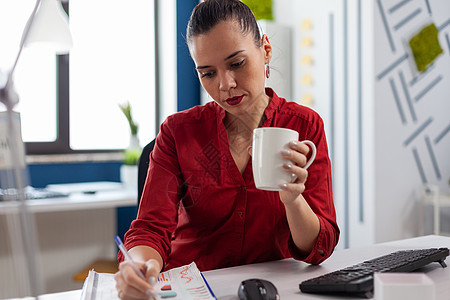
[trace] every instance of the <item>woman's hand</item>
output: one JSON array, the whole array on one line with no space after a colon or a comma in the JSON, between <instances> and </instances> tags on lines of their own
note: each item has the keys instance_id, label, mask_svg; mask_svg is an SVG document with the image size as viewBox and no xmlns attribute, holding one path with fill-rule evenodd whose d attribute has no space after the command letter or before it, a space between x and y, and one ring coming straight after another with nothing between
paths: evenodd
<instances>
[{"instance_id":1,"label":"woman's hand","mask_svg":"<svg viewBox=\"0 0 450 300\"><path fill-rule=\"evenodd\" d=\"M144 280L140 277L138 275L127 261L120 263L119 270L115 275L117 293L120 299L156 299L156 293L153 287L161 269L159 262L155 259L151 259L145 262L135 262L136 265L145 276L146 280Z\"/></svg>"},{"instance_id":2,"label":"woman's hand","mask_svg":"<svg viewBox=\"0 0 450 300\"><path fill-rule=\"evenodd\" d=\"M305 189L305 185L308 175L308 171L302 167L307 164L307 159L306 155L308 154L310 150L308 146L302 142L296 141L291 141L289 144L290 150L282 150L281 154L283 158L288 160L293 163L287 163L283 165L284 171L295 175L298 178L292 183L286 183L281 185L280 187L283 191L279 192L280 196L280 200L285 204L289 204L295 200L303 193Z\"/></svg>"}]
</instances>

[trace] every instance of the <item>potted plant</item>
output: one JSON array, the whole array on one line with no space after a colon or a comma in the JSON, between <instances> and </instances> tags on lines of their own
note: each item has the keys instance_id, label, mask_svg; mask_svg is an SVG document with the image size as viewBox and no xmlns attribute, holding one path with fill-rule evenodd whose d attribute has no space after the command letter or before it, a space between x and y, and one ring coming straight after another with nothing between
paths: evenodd
<instances>
[{"instance_id":1,"label":"potted plant","mask_svg":"<svg viewBox=\"0 0 450 300\"><path fill-rule=\"evenodd\" d=\"M139 158L141 154L142 150L140 146L138 137L137 135L139 127L137 123L133 120L130 103L126 102L125 104L118 104L121 110L125 116L128 122L130 130L130 143L128 148L124 150L123 155L124 153L123 164L120 170L120 174L121 182L128 188L133 189L137 189L138 165Z\"/></svg>"}]
</instances>

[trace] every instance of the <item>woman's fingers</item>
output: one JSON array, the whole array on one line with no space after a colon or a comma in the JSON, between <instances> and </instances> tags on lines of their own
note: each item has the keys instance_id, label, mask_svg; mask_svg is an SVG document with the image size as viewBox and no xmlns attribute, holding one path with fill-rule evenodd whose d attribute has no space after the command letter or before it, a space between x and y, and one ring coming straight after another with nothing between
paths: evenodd
<instances>
[{"instance_id":1,"label":"woman's fingers","mask_svg":"<svg viewBox=\"0 0 450 300\"><path fill-rule=\"evenodd\" d=\"M156 280L162 267L160 266L159 262L155 259L149 259L145 264L145 275L149 280L149 282L152 286L156 284Z\"/></svg>"},{"instance_id":2,"label":"woman's fingers","mask_svg":"<svg viewBox=\"0 0 450 300\"><path fill-rule=\"evenodd\" d=\"M303 193L305 189L305 185L304 182L299 182L294 183L286 183L281 185L280 188L284 191L289 193L292 199L293 198L294 199L299 195ZM282 201L285 202L287 201Z\"/></svg>"},{"instance_id":3,"label":"woman's fingers","mask_svg":"<svg viewBox=\"0 0 450 300\"><path fill-rule=\"evenodd\" d=\"M310 151L309 147L305 144L297 141L293 141L289 142L290 150L282 150L281 154L282 154L283 158L290 160L290 161L296 165L301 167L305 166L307 162L307 158L306 156L309 152Z\"/></svg>"},{"instance_id":4,"label":"woman's fingers","mask_svg":"<svg viewBox=\"0 0 450 300\"><path fill-rule=\"evenodd\" d=\"M310 149L309 146L302 142L293 140L295 141L288 142L291 149L296 150L301 153L305 155L305 156L309 153Z\"/></svg>"},{"instance_id":5,"label":"woman's fingers","mask_svg":"<svg viewBox=\"0 0 450 300\"><path fill-rule=\"evenodd\" d=\"M123 300L126 299L148 299L148 296L140 291L126 284L125 279L121 276L120 272L118 275L117 273L115 277L116 283L116 289L118 293L118 297Z\"/></svg>"},{"instance_id":6,"label":"woman's fingers","mask_svg":"<svg viewBox=\"0 0 450 300\"><path fill-rule=\"evenodd\" d=\"M283 165L283 170L286 172L294 174L297 178L295 181L295 183L302 183L306 182L308 175L308 171L305 169L296 165L294 165L289 163Z\"/></svg>"},{"instance_id":7,"label":"woman's fingers","mask_svg":"<svg viewBox=\"0 0 450 300\"><path fill-rule=\"evenodd\" d=\"M283 203L288 203L296 199L299 195L303 193L305 189L305 185L308 175L308 171L302 167L307 164L307 155L309 151L309 147L301 142L295 141L289 142L290 150L282 150L282 157L290 161L283 165L283 170L296 176L295 182L282 184L280 187L283 191L280 195L280 198Z\"/></svg>"},{"instance_id":8,"label":"woman's fingers","mask_svg":"<svg viewBox=\"0 0 450 300\"><path fill-rule=\"evenodd\" d=\"M119 265L119 272L117 272L115 276L116 282L116 286L118 293L120 299L152 299L151 297L155 294L152 286L146 281L139 277L129 263L125 261Z\"/></svg>"},{"instance_id":9,"label":"woman's fingers","mask_svg":"<svg viewBox=\"0 0 450 300\"><path fill-rule=\"evenodd\" d=\"M147 296L139 292L139 291L127 284L123 276L123 272L118 271L115 276L116 284L116 289L118 293L118 297L121 299L147 299Z\"/></svg>"}]
</instances>

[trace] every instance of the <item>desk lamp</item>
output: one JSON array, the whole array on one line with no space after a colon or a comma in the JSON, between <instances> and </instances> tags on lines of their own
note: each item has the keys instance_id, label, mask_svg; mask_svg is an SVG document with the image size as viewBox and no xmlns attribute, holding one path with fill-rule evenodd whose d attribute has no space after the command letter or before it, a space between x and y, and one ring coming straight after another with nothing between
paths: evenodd
<instances>
[{"instance_id":1,"label":"desk lamp","mask_svg":"<svg viewBox=\"0 0 450 300\"><path fill-rule=\"evenodd\" d=\"M7 75L6 83L3 86L0 82L0 102L4 104L7 110L6 114L7 124L7 132L6 147L2 150L4 155L4 162L0 161L0 169L4 168L11 172L12 184L8 183L8 187L13 186L16 191L15 196L11 200L18 201L18 229L14 230L10 230L10 239L13 239L12 235L18 235L19 238L15 237L21 243L12 242L13 246L20 245L25 252L26 265L28 268L25 273L28 275L28 290L25 286L21 292L29 295L36 296L42 292L43 287L39 280L36 256L38 248L35 234L32 234L33 227L31 214L28 212L24 189L26 180L24 146L20 131L20 121L17 123L17 114L12 111L19 101L19 97L14 89L13 76L15 70L21 54L24 47L35 45L43 46L52 50L59 54L67 53L72 46L72 39L70 34L67 14L65 13L59 0L37 0L33 10L25 26L20 44L18 53L12 68Z\"/></svg>"}]
</instances>

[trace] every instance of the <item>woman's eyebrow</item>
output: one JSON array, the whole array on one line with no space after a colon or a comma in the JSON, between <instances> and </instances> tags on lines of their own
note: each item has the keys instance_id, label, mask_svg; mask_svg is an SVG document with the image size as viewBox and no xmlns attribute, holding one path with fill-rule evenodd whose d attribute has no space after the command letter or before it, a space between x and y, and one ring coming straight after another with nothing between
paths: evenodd
<instances>
[{"instance_id":1,"label":"woman's eyebrow","mask_svg":"<svg viewBox=\"0 0 450 300\"><path fill-rule=\"evenodd\" d=\"M233 53L224 59L224 61L228 60L232 58L240 53L246 51L244 50L240 50L233 52ZM204 65L206 66L197 66L196 69L198 70L212 67L208 65Z\"/></svg>"},{"instance_id":2,"label":"woman's eyebrow","mask_svg":"<svg viewBox=\"0 0 450 300\"><path fill-rule=\"evenodd\" d=\"M230 55L223 60L225 61L235 56L240 53L246 51L244 50L239 50L235 52Z\"/></svg>"}]
</instances>

